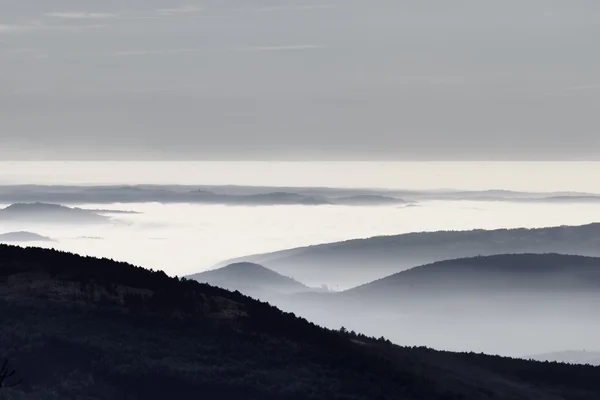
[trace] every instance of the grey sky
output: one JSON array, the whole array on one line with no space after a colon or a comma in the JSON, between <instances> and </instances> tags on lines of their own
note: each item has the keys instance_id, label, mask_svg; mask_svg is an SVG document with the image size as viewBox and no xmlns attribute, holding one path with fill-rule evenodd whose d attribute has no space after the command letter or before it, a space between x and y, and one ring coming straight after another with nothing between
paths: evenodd
<instances>
[{"instance_id":1,"label":"grey sky","mask_svg":"<svg viewBox=\"0 0 600 400\"><path fill-rule=\"evenodd\" d=\"M0 159L55 158L317 159L597 159L600 142L600 3L596 0L413 0L215 0L182 2L162 0L0 0Z\"/></svg>"}]
</instances>

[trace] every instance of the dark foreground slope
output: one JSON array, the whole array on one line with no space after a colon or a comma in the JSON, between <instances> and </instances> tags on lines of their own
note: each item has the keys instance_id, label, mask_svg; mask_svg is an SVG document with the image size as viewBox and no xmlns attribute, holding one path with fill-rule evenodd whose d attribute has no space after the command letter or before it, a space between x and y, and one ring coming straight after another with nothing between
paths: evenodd
<instances>
[{"instance_id":1,"label":"dark foreground slope","mask_svg":"<svg viewBox=\"0 0 600 400\"><path fill-rule=\"evenodd\" d=\"M514 229L424 232L350 240L342 242L303 247L271 253L249 256L223 262L222 266L239 261L255 262L284 275L289 276L311 286L318 286L325 284L343 289L366 283L413 267L437 261L482 255L489 255L513 253L557 253L593 256L600 256L600 223L581 226L565 226L531 229L520 228Z\"/></svg>"},{"instance_id":2,"label":"dark foreground slope","mask_svg":"<svg viewBox=\"0 0 600 400\"><path fill-rule=\"evenodd\" d=\"M597 399L600 395L600 368L540 363L470 354L443 353L425 349L410 349L356 335L326 330L243 295L191 281L170 278L163 274L104 259L86 258L50 250L0 245L0 347L3 357L9 359L23 383L15 389L0 389L3 395L16 399L242 399L558 399L578 400Z\"/></svg>"}]
</instances>

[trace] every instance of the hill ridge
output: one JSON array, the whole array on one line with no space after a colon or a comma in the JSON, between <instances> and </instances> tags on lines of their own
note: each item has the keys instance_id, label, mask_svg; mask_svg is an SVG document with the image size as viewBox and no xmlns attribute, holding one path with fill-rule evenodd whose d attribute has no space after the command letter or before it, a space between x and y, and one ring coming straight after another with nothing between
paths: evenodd
<instances>
[{"instance_id":1,"label":"hill ridge","mask_svg":"<svg viewBox=\"0 0 600 400\"><path fill-rule=\"evenodd\" d=\"M600 393L599 368L542 363L480 355L440 352L423 348L401 348L388 342L345 331L328 330L245 295L107 259L80 256L54 250L0 245L0 290L12 293L0 297L0 312L3 316L0 334L4 354L26 382L9 394L15 399L82 398L86 396L101 400L141 398L155 400L174 396L179 399L195 399L201 392L204 399L297 400L303 399L366 400L474 399L517 400L593 400Z\"/></svg>"}]
</instances>

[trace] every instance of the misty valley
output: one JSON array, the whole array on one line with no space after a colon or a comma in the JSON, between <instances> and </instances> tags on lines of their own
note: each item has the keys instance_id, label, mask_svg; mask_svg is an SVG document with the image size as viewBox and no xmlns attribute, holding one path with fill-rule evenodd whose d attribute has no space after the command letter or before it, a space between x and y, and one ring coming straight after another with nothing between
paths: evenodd
<instances>
[{"instance_id":1,"label":"misty valley","mask_svg":"<svg viewBox=\"0 0 600 400\"><path fill-rule=\"evenodd\" d=\"M112 398L125 399L195 398L268 399L596 399L598 393L600 321L600 225L593 218L600 210L595 193L582 191L530 192L503 190L421 190L254 186L118 185L108 186L0 185L0 310L4 323L0 329L1 357L10 363L2 395L12 399Z\"/></svg>"},{"instance_id":2,"label":"misty valley","mask_svg":"<svg viewBox=\"0 0 600 400\"><path fill-rule=\"evenodd\" d=\"M599 205L581 201L582 193L525 193L505 191L417 191L311 188L209 187L161 186L67 187L31 186L1 186L0 199L20 201L0 209L0 242L14 245L42 247L123 261L235 291L269 303L330 329L343 328L410 346L426 346L442 350L479 352L524 358L556 354L556 362L565 358L559 354L581 354L581 362L597 364L590 354L600 350L597 343L600 330L596 315L600 300L600 225L582 224ZM188 196L206 192L216 193L210 203L184 202ZM334 199L363 199L352 205ZM95 195L96 203L86 203Z\"/></svg>"}]
</instances>

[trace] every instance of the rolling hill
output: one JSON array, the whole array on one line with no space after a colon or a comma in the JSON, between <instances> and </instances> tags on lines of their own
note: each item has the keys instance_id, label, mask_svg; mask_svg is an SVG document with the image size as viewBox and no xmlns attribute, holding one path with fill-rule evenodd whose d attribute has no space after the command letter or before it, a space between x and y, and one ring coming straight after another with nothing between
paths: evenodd
<instances>
[{"instance_id":1,"label":"rolling hill","mask_svg":"<svg viewBox=\"0 0 600 400\"><path fill-rule=\"evenodd\" d=\"M324 284L334 288L347 289L371 281L420 265L437 261L466 257L513 253L559 253L592 256L600 256L600 223L581 226L565 226L530 229L521 228L514 229L426 232L376 237L304 247L263 254L253 255L225 261L218 266L243 261L258 263L281 274L292 277L308 285L317 286Z\"/></svg>"},{"instance_id":2,"label":"rolling hill","mask_svg":"<svg viewBox=\"0 0 600 400\"><path fill-rule=\"evenodd\" d=\"M482 352L516 356L557 351L566 348L595 348L600 331L597 311L600 307L600 258L554 254L509 254L442 261L418 267L339 293L324 295L298 295L291 299L280 300L276 305L300 314L316 322L330 327L341 325L373 335L384 334L396 342L462 351L469 349Z\"/></svg>"},{"instance_id":3,"label":"rolling hill","mask_svg":"<svg viewBox=\"0 0 600 400\"><path fill-rule=\"evenodd\" d=\"M69 225L88 224L106 224L111 222L110 218L85 209L67 207L59 204L39 203L16 203L0 210L0 221L5 225L36 224L34 225L45 224Z\"/></svg>"},{"instance_id":4,"label":"rolling hill","mask_svg":"<svg viewBox=\"0 0 600 400\"><path fill-rule=\"evenodd\" d=\"M54 242L55 240L49 237L44 236L31 232L21 231L16 232L8 232L0 235L0 243L16 243L39 242Z\"/></svg>"},{"instance_id":5,"label":"rolling hill","mask_svg":"<svg viewBox=\"0 0 600 400\"><path fill-rule=\"evenodd\" d=\"M413 268L344 292L344 296L360 296L362 301L367 297L388 297L411 298L428 296L432 294L450 296L469 296L480 293L487 295L494 293L549 293L556 295L563 293L594 293L600 289L600 258L557 254L509 254L489 256L482 256L460 259L447 260Z\"/></svg>"},{"instance_id":6,"label":"rolling hill","mask_svg":"<svg viewBox=\"0 0 600 400\"><path fill-rule=\"evenodd\" d=\"M286 294L306 292L312 289L297 281L279 274L264 267L258 264L250 263L235 263L222 268L211 270L188 276L189 279L193 279L199 282L209 284L231 290L237 290L248 295L261 298L271 295L278 294Z\"/></svg>"},{"instance_id":7,"label":"rolling hill","mask_svg":"<svg viewBox=\"0 0 600 400\"><path fill-rule=\"evenodd\" d=\"M383 339L376 340L353 332L328 330L246 296L189 280L168 277L164 274L105 259L98 259L50 250L0 245L0 344L2 355L17 372L11 379L23 379L16 388L0 388L1 395L18 400L78 398L93 399L240 399L261 400L324 399L347 400L357 399L448 400L452 399L543 400L596 400L600 394L600 369L588 366L570 366L464 353L460 354L396 346Z\"/></svg>"},{"instance_id":8,"label":"rolling hill","mask_svg":"<svg viewBox=\"0 0 600 400\"><path fill-rule=\"evenodd\" d=\"M478 201L587 203L600 201L600 196L594 193L574 192L521 192L502 190L465 191L448 189L430 190L411 190L317 187L240 186L232 185L130 185L96 186L0 185L0 203L39 202L68 204L105 203L137 203L150 202L171 203L242 204L246 205L259 204L314 204L365 205L388 205L429 201Z\"/></svg>"},{"instance_id":9,"label":"rolling hill","mask_svg":"<svg viewBox=\"0 0 600 400\"><path fill-rule=\"evenodd\" d=\"M220 186L140 185L114 186L60 186L26 185L0 186L0 202L7 203L29 202L34 201L40 202L69 204L104 203L141 203L145 202L244 205L380 205L401 204L406 202L388 190L339 188L272 187L236 186L227 185Z\"/></svg>"}]
</instances>

